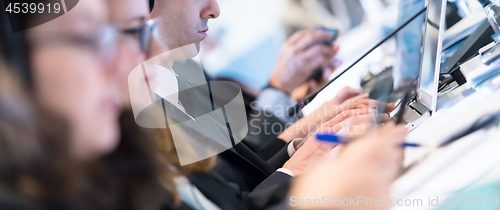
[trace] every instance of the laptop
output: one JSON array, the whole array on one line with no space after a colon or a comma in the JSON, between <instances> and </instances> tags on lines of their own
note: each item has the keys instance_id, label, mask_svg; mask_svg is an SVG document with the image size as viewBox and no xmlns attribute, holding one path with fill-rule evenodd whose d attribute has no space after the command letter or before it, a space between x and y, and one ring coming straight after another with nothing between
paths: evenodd
<instances>
[{"instance_id":1,"label":"laptop","mask_svg":"<svg viewBox=\"0 0 500 210\"><path fill-rule=\"evenodd\" d=\"M416 92L405 111L403 119L407 124L407 128L411 131L417 127L432 115L432 113L436 112L441 58L442 46L444 36L446 8L447 0L427 0L427 7L423 42L422 44L423 48L421 58L420 73L418 79L418 84Z\"/></svg>"},{"instance_id":2,"label":"laptop","mask_svg":"<svg viewBox=\"0 0 500 210\"><path fill-rule=\"evenodd\" d=\"M411 81L412 85L409 88L411 92L408 97L410 101L405 103L402 120L404 124L408 124L409 131L413 129L430 117L432 113L436 111L442 46L444 35L445 26L446 0L426 0L427 10L422 14L423 18L414 19L397 34L403 33L397 45L404 49L396 58L406 67L398 68L396 64L391 72L399 75L393 75L392 81L395 83L399 80ZM348 80L337 80L332 82L319 92L318 96L302 110L303 114L307 115L311 113L323 104L329 96L337 94L340 89L346 86ZM387 99L391 100L399 98L399 91L385 88L379 90L375 89L370 91L370 97L379 100L385 100L384 97L389 95ZM392 120L402 110L399 105L396 110L391 113ZM420 5L410 5L412 10ZM381 92L372 96L373 90ZM414 41L415 37L420 37L420 41ZM412 36L406 37L408 30ZM377 80L376 84L385 83ZM414 49L419 49L416 54ZM411 50L411 54L407 53ZM407 63L411 60L411 64Z\"/></svg>"}]
</instances>

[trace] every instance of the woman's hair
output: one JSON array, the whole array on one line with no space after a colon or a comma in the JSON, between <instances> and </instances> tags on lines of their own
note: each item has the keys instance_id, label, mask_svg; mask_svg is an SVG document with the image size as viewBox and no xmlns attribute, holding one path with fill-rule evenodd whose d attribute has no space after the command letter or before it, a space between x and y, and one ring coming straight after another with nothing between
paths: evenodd
<instances>
[{"instance_id":1,"label":"woman's hair","mask_svg":"<svg viewBox=\"0 0 500 210\"><path fill-rule=\"evenodd\" d=\"M162 175L173 173L161 159L158 150L154 141L152 130L145 129L140 127L136 124L132 110L124 110L120 116L120 120L121 138L117 149L93 163L88 165L86 179L88 184L83 192L84 199L92 203L94 208L105 209L148 209L158 206L166 200L168 195L166 188L174 183L162 184Z\"/></svg>"},{"instance_id":2,"label":"woman's hair","mask_svg":"<svg viewBox=\"0 0 500 210\"><path fill-rule=\"evenodd\" d=\"M0 13L0 131L0 180L1 184L37 198L63 197L68 198L72 196L71 192L75 186L73 181L78 170L73 169L74 165L68 150L68 129L64 120L33 100L32 77L30 65L30 49L25 32L13 33L6 13ZM18 25L22 26L30 20L19 19Z\"/></svg>"},{"instance_id":3,"label":"woman's hair","mask_svg":"<svg viewBox=\"0 0 500 210\"><path fill-rule=\"evenodd\" d=\"M7 14L7 12L0 12L0 54L2 57L4 62L14 70L16 71L18 77L24 82L26 87L30 89L33 87L32 75L30 69L30 60L31 56L29 52L31 50L27 40L27 33L24 31L13 33ZM24 26L27 25L28 20L20 18L17 23L20 27L25 28Z\"/></svg>"},{"instance_id":4,"label":"woman's hair","mask_svg":"<svg viewBox=\"0 0 500 210\"><path fill-rule=\"evenodd\" d=\"M32 74L30 64L30 48L27 39L27 32L12 33L6 16L4 12L0 16L0 60L5 60L0 67L0 189L5 186L16 192L42 203L54 207L64 206L70 209L74 207L86 209L145 209L150 206L159 205L166 199L165 188L162 184L165 180L159 176L168 175L167 164L161 162L152 134L136 125L131 111L124 111L120 117L121 139L118 148L110 154L88 163L83 163L73 158L70 149L69 128L63 118L56 115L36 102L33 96L37 90L32 88ZM173 186L171 183L164 186Z\"/></svg>"},{"instance_id":5,"label":"woman's hair","mask_svg":"<svg viewBox=\"0 0 500 210\"><path fill-rule=\"evenodd\" d=\"M76 172L75 167L67 150L67 131L64 121L32 101L16 74L12 73L0 58L0 184L14 191L41 200L39 201L52 200L56 197L69 201L74 200L76 184Z\"/></svg>"}]
</instances>

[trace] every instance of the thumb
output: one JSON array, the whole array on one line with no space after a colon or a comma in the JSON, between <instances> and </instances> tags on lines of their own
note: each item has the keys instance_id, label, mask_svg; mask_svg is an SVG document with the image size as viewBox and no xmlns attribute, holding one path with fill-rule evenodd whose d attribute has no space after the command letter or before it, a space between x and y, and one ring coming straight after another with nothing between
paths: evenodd
<instances>
[{"instance_id":1,"label":"thumb","mask_svg":"<svg viewBox=\"0 0 500 210\"><path fill-rule=\"evenodd\" d=\"M328 81L331 74L333 73L334 69L335 68L325 68L323 72L323 79L321 80L326 81Z\"/></svg>"},{"instance_id":2,"label":"thumb","mask_svg":"<svg viewBox=\"0 0 500 210\"><path fill-rule=\"evenodd\" d=\"M309 90L309 91L313 91L317 89L318 88L318 84L315 80L311 80L308 82Z\"/></svg>"}]
</instances>

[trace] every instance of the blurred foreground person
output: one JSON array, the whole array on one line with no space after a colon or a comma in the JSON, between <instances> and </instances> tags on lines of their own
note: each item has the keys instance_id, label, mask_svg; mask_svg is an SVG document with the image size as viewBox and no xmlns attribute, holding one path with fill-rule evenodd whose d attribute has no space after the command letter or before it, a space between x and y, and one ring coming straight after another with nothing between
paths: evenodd
<instances>
[{"instance_id":1,"label":"blurred foreground person","mask_svg":"<svg viewBox=\"0 0 500 210\"><path fill-rule=\"evenodd\" d=\"M47 110L37 106L36 102L30 99L29 94L18 76L10 71L1 58L0 61L0 145L0 197L0 209L30 209L71 208L77 205L77 195L74 191L76 184L76 178L80 168L74 166L71 157L66 148L68 144L66 140L67 136L64 121Z\"/></svg>"},{"instance_id":2,"label":"blurred foreground person","mask_svg":"<svg viewBox=\"0 0 500 210\"><path fill-rule=\"evenodd\" d=\"M392 183L397 177L402 166L404 151L401 146L408 132L403 126L390 123L376 130L369 132L343 148L335 158L331 160L327 160L316 163L310 173L296 179L290 192L290 199L285 202L293 209L390 209L389 204L385 203L382 205L373 205L366 201L367 199L378 200L390 199L390 187ZM353 205L349 202L345 202L344 199L351 200L350 198L357 199L360 195L365 201ZM318 199L323 200L326 195L328 203L323 202L314 204L314 199ZM305 202L312 201L313 206L307 206ZM338 198L345 203L338 203ZM300 203L298 199L302 199Z\"/></svg>"},{"instance_id":3,"label":"blurred foreground person","mask_svg":"<svg viewBox=\"0 0 500 210\"><path fill-rule=\"evenodd\" d=\"M120 94L117 81L119 71L115 63L117 37L123 36L120 32L109 27L106 1L98 0L81 1L70 13L52 21L24 32L13 34L10 29L7 17L2 12L1 21L1 53L13 75L23 79L15 86L26 87L26 103L35 107L11 105L9 100L4 100L13 110L5 109L7 117L1 118L11 122L0 124L1 129L7 129L5 138L0 139L3 145L11 145L2 148L2 168L20 168L19 171L5 170L10 173L1 174L2 184L15 193L8 193L2 196L3 200L14 201L13 209L147 209L159 206L166 198L165 188L169 183L160 182L160 178L171 171L159 160L152 137L146 132L137 127L133 118L127 118L127 111L120 117L121 107ZM20 201L34 201L34 206L17 206L17 200L9 198L16 193L26 197ZM19 124L26 123L25 129L17 133L8 123ZM54 122L44 115L54 116ZM19 112L18 116L11 115Z\"/></svg>"}]
</instances>

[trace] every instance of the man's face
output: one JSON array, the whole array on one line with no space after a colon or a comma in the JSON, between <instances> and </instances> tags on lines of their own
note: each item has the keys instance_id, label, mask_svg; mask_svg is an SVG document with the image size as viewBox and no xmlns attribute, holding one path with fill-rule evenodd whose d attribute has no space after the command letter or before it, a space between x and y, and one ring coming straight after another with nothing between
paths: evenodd
<instances>
[{"instance_id":1,"label":"man's face","mask_svg":"<svg viewBox=\"0 0 500 210\"><path fill-rule=\"evenodd\" d=\"M159 30L159 36L162 42L167 45L170 50L190 44L195 43L199 52L200 46L200 42L207 37L208 26L207 25L209 19L219 17L220 11L216 0L155 0L155 5L151 14L153 18L157 19Z\"/></svg>"}]
</instances>

